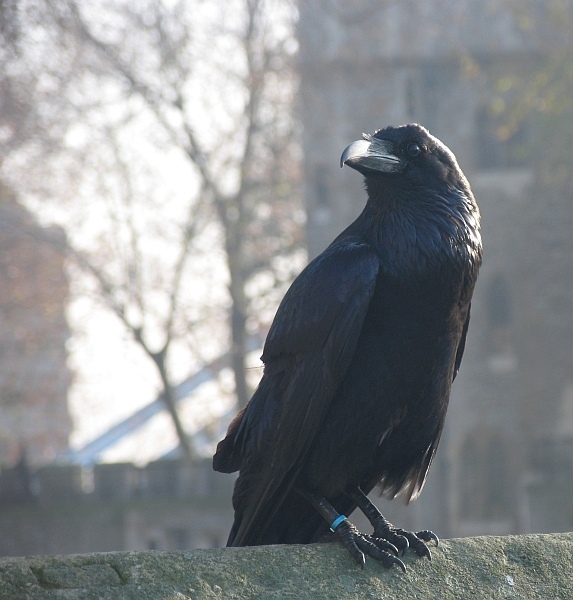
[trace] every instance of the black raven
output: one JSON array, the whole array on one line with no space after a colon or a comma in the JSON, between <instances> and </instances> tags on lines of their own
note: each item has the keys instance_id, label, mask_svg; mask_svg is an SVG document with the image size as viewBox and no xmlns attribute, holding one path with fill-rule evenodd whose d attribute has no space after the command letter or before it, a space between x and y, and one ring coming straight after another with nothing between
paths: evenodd
<instances>
[{"instance_id":1,"label":"black raven","mask_svg":"<svg viewBox=\"0 0 573 600\"><path fill-rule=\"evenodd\" d=\"M451 387L461 362L468 327L471 298L481 261L479 211L468 183L451 151L419 124L383 128L346 147L340 161L363 174L369 200L360 216L299 274L282 300L263 348L264 375L249 404L233 420L213 459L215 471L239 473L233 496L235 518L227 546L316 542L332 529L359 564L364 565L366 552L386 565L404 566L396 555L410 546L421 556L431 556L425 542L439 540L431 531L407 532L388 523L366 496L376 485L389 499L403 494L407 501L419 495L440 439ZM373 534L362 534L345 518L358 506L374 526Z\"/></svg>"}]
</instances>

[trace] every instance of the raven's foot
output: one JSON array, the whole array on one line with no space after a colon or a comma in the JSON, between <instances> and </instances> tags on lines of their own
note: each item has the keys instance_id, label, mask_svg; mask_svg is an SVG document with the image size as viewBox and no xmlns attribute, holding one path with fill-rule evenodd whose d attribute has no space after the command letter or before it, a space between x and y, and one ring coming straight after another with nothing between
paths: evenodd
<instances>
[{"instance_id":1,"label":"raven's foot","mask_svg":"<svg viewBox=\"0 0 573 600\"><path fill-rule=\"evenodd\" d=\"M437 547L439 543L439 537L432 532L426 530L414 533L393 526L384 518L382 522L376 523L373 537L386 540L398 548L403 556L408 548L412 548L419 557L426 557L431 561L431 552L425 542L433 541Z\"/></svg>"},{"instance_id":2,"label":"raven's foot","mask_svg":"<svg viewBox=\"0 0 573 600\"><path fill-rule=\"evenodd\" d=\"M395 565L402 569L405 573L406 569L404 564L398 557L398 548L388 540L361 533L347 520L345 519L338 524L334 532L361 568L364 568L365 562L365 555L368 555L382 563L384 567L389 568Z\"/></svg>"},{"instance_id":3,"label":"raven's foot","mask_svg":"<svg viewBox=\"0 0 573 600\"><path fill-rule=\"evenodd\" d=\"M425 542L434 541L437 547L439 543L439 539L433 532L425 530L416 533L407 531L394 527L390 522L386 520L377 508L361 490L358 489L350 495L356 502L358 506L367 517L374 528L373 538L385 540L397 547L403 556L410 546L416 553L420 557L426 557L431 560L431 553Z\"/></svg>"},{"instance_id":4,"label":"raven's foot","mask_svg":"<svg viewBox=\"0 0 573 600\"><path fill-rule=\"evenodd\" d=\"M395 565L405 571L405 564L397 557L399 552L397 547L388 540L360 533L347 519L344 515L338 513L330 503L323 497L315 493L299 490L297 491L313 505L330 525L330 529L350 553L360 567L364 568L366 554L382 563L385 567L389 568Z\"/></svg>"}]
</instances>

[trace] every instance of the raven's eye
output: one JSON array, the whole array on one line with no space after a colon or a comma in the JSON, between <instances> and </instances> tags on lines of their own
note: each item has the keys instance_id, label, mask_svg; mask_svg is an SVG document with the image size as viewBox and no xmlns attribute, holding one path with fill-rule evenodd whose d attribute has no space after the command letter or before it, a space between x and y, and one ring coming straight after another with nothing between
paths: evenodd
<instances>
[{"instance_id":1,"label":"raven's eye","mask_svg":"<svg viewBox=\"0 0 573 600\"><path fill-rule=\"evenodd\" d=\"M407 147L407 152L409 156L414 157L418 156L421 152L421 150L420 146L416 143L410 143Z\"/></svg>"}]
</instances>

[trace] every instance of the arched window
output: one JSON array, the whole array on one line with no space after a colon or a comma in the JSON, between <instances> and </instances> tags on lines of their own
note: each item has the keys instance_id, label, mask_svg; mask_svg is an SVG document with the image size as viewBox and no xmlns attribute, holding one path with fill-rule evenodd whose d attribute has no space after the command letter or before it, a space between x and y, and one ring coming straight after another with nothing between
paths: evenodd
<instances>
[{"instance_id":1,"label":"arched window","mask_svg":"<svg viewBox=\"0 0 573 600\"><path fill-rule=\"evenodd\" d=\"M511 344L510 339L510 330L512 322L512 313L510 297L506 279L501 273L497 273L490 282L487 299L488 319L489 328L492 334L491 339L491 346L495 353L506 353L510 348Z\"/></svg>"},{"instance_id":2,"label":"arched window","mask_svg":"<svg viewBox=\"0 0 573 600\"><path fill-rule=\"evenodd\" d=\"M512 341L512 304L508 285L505 276L501 273L497 273L490 279L486 299L490 368L495 371L502 372L509 372L515 369L517 363Z\"/></svg>"}]
</instances>

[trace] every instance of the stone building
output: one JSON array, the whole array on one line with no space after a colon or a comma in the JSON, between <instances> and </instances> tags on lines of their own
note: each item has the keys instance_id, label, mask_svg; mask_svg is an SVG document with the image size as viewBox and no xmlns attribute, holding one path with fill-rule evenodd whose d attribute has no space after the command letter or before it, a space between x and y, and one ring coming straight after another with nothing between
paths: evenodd
<instances>
[{"instance_id":1,"label":"stone building","mask_svg":"<svg viewBox=\"0 0 573 600\"><path fill-rule=\"evenodd\" d=\"M0 194L0 465L9 466L20 462L35 465L45 464L53 460L57 453L66 450L72 425L67 406L67 393L70 382L70 373L66 364L66 344L69 334L65 313L69 290L64 268L65 235L60 228L39 226L32 217L13 197L9 190L2 188Z\"/></svg>"},{"instance_id":2,"label":"stone building","mask_svg":"<svg viewBox=\"0 0 573 600\"><path fill-rule=\"evenodd\" d=\"M552 195L540 186L535 152L551 141L538 136L534 122L525 120L515 129L505 132L497 104L515 101L509 81L518 73L525 83L551 51L573 48L570 29L559 24L572 21L572 4L531 1L517 3L482 0L440 1L319 0L299 3L300 107L310 257L317 255L362 209L365 198L360 179L352 169L339 171L339 155L349 142L388 124L420 122L453 149L474 190L482 211L484 261L472 308L472 320L462 368L454 386L446 429L424 492L415 504L403 511L393 502L383 509L403 526L432 527L446 536L492 533L569 530L573 524L573 500L562 492L573 484L573 226L571 194Z\"/></svg>"},{"instance_id":3,"label":"stone building","mask_svg":"<svg viewBox=\"0 0 573 600\"><path fill-rule=\"evenodd\" d=\"M29 489L27 494L21 484L22 475L19 466L0 472L0 556L16 556L36 554L58 554L149 549L166 550L224 546L233 518L230 502L234 477L219 477L212 471L212 461L208 459L189 464L181 460L164 460L153 462L142 468L127 463L101 464L85 467L77 465L46 465L34 471L29 477Z\"/></svg>"}]
</instances>

